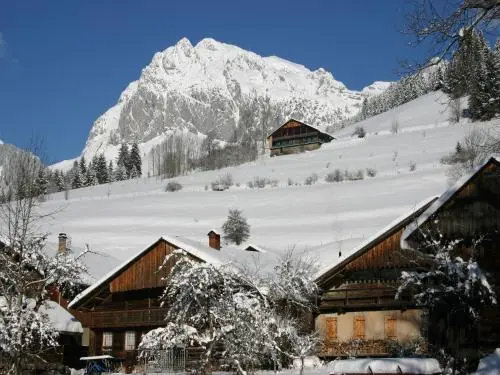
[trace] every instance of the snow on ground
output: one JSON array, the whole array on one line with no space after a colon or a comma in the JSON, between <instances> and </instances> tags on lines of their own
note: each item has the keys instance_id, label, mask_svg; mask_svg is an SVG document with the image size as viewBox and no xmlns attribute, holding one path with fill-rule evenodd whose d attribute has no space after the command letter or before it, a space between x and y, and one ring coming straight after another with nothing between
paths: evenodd
<instances>
[{"instance_id":1,"label":"snow on ground","mask_svg":"<svg viewBox=\"0 0 500 375\"><path fill-rule=\"evenodd\" d=\"M195 173L174 179L183 185L183 190L173 193L163 192L167 181L155 178L146 178L69 191L69 200L64 200L64 192L51 195L42 208L48 211L62 210L45 223L55 238L60 231L71 236L74 245L81 247L88 243L93 250L109 254L122 261L148 246L163 235L179 236L204 243L208 241L206 235L211 228L220 229L230 208L242 209L251 226L251 243L279 253L291 248L307 249L323 262L332 262L339 257L339 249L345 257L353 247L428 197L441 194L447 186L444 166L439 163L440 158L453 150L455 146L471 129L471 125L466 123L448 125L444 94L438 92L429 94L395 109L362 122L368 135L363 139L350 137L353 127L340 131L337 139L313 152L271 158L264 157L254 162L221 170ZM336 169L354 171L373 167L378 172L375 178L338 183L325 183L324 176ZM210 182L227 173L231 173L236 185L223 192L210 191ZM261 189L249 189L246 184L256 176L278 180L278 186ZM400 130L397 134L390 133L391 119L398 117ZM304 185L304 180L314 172L319 178L317 183L310 186ZM499 126L500 120L495 121L481 126ZM415 164L416 170L410 171L410 164ZM287 186L289 178L293 186Z\"/></svg>"}]
</instances>

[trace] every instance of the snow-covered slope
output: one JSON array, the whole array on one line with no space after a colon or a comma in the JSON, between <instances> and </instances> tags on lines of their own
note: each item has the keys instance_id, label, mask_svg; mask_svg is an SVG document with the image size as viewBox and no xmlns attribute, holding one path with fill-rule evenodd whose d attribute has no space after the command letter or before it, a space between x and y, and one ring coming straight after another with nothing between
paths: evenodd
<instances>
[{"instance_id":1,"label":"snow-covered slope","mask_svg":"<svg viewBox=\"0 0 500 375\"><path fill-rule=\"evenodd\" d=\"M345 129L337 134L337 139L315 151L299 154L260 159L254 162L226 169L192 174L176 178L183 186L183 190L173 193L163 192L167 181L154 178L132 180L70 191L68 200L64 200L64 193L53 194L43 206L44 210L63 210L46 224L54 237L61 231L69 234L75 247L88 243L94 250L108 253L119 260L124 260L152 243L162 235L176 235L201 242L208 242L206 235L211 228L220 229L230 208L242 209L251 226L251 237L248 241L279 254L289 248L308 249L323 262L333 263L341 251L346 257L351 249L426 198L440 194L447 186L444 166L439 163L440 158L451 151L471 128L468 123L448 124L444 93L436 92L363 122L368 136L362 139L351 137L352 129ZM373 167L378 172L375 177L337 183L325 183L324 176L336 169L354 171ZM232 173L235 185L225 192L214 192L209 189L210 183L226 173ZM256 176L278 180L278 186L261 189L249 189L246 184ZM396 134L390 133L391 119L398 117L401 130ZM314 172L319 176L318 183L308 186L303 181ZM492 122L473 126L500 126L500 119Z\"/></svg>"},{"instance_id":2,"label":"snow-covered slope","mask_svg":"<svg viewBox=\"0 0 500 375\"><path fill-rule=\"evenodd\" d=\"M384 92L392 83L393 82L380 81L376 81L371 84L371 85L367 86L362 89L361 93L366 96L371 96L380 94Z\"/></svg>"},{"instance_id":3,"label":"snow-covered slope","mask_svg":"<svg viewBox=\"0 0 500 375\"><path fill-rule=\"evenodd\" d=\"M205 134L214 130L217 138L229 140L237 128L258 128L262 119L267 97L270 105L271 120L265 122L269 129L276 127L279 123L291 117L296 118L323 129L355 114L359 109L365 95L382 91L387 84L378 81L359 92L347 89L344 84L334 79L331 73L322 68L312 71L303 66L274 56L263 57L235 46L219 42L210 38L201 40L195 47L185 37L175 45L155 54L150 64L143 69L138 80L130 83L120 96L118 102L95 121L82 154L88 159L97 153L104 152L109 159L115 157L119 143L138 141L144 154L152 141L156 144L168 134L179 131L189 131L195 134ZM253 118L249 123L241 119L244 111L251 111Z\"/></svg>"}]
</instances>

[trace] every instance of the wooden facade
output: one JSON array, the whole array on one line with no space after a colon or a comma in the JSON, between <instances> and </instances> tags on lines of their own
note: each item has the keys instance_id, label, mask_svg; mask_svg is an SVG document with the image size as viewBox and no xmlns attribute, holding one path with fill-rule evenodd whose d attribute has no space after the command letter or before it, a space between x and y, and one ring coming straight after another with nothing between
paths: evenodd
<instances>
[{"instance_id":1,"label":"wooden facade","mask_svg":"<svg viewBox=\"0 0 500 375\"><path fill-rule=\"evenodd\" d=\"M122 359L125 369L129 370L137 364L138 346L143 335L153 329L165 325L166 308L161 306L159 299L166 285L166 278L175 262L173 257L164 265L165 258L179 247L161 238L121 267L105 281L96 286L81 298L77 298L69 306L84 315L84 325L90 330L89 339L89 355L98 355L109 354L116 358ZM194 260L203 261L192 254L187 254Z\"/></svg>"},{"instance_id":2,"label":"wooden facade","mask_svg":"<svg viewBox=\"0 0 500 375\"><path fill-rule=\"evenodd\" d=\"M291 119L270 134L267 138L270 150L270 155L274 156L301 152L313 150L319 148L323 143L330 142L333 138L333 137L314 128L302 122L292 119Z\"/></svg>"},{"instance_id":3,"label":"wooden facade","mask_svg":"<svg viewBox=\"0 0 500 375\"><path fill-rule=\"evenodd\" d=\"M409 296L403 296L399 299L395 299L400 274L402 270L414 268L420 262L420 258L414 252L401 250L400 239L405 227L428 207L434 200L428 200L416 210L399 219L392 225L363 244L348 257L342 260L321 274L316 280L321 291L321 296L315 321L316 330L321 334L324 340L319 353L319 357L328 358L359 356L389 356L390 345L395 341L406 342L420 337L423 324L421 311L413 306Z\"/></svg>"},{"instance_id":4,"label":"wooden facade","mask_svg":"<svg viewBox=\"0 0 500 375\"><path fill-rule=\"evenodd\" d=\"M462 240L455 249L459 255L466 259L472 256L477 260L482 270L487 273L488 281L493 287L497 297L500 296L500 163L499 158L492 157L472 174L443 194L438 201L419 217L415 226L405 233L403 239L407 247L426 253L423 233L438 235L445 241ZM449 321L445 312L439 316L431 317L432 325L430 339L432 343L441 346L448 346L453 352L457 352L470 358L478 357L491 351L500 346L500 309L498 305L482 308L475 328L467 327L464 323L457 324ZM482 240L472 254L472 241L481 237Z\"/></svg>"}]
</instances>

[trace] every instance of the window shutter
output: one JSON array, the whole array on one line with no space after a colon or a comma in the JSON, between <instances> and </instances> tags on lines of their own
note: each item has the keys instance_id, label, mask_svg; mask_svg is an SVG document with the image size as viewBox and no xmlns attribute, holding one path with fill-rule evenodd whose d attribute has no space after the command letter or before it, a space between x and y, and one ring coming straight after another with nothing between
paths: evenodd
<instances>
[{"instance_id":1,"label":"window shutter","mask_svg":"<svg viewBox=\"0 0 500 375\"><path fill-rule=\"evenodd\" d=\"M394 339L397 338L397 317L395 313L391 314L387 314L385 317L385 334L386 338L390 339Z\"/></svg>"},{"instance_id":2,"label":"window shutter","mask_svg":"<svg viewBox=\"0 0 500 375\"><path fill-rule=\"evenodd\" d=\"M328 317L330 318L326 318L326 323L327 339L333 340L337 339L337 318L335 317Z\"/></svg>"},{"instance_id":3,"label":"window shutter","mask_svg":"<svg viewBox=\"0 0 500 375\"><path fill-rule=\"evenodd\" d=\"M354 338L357 339L364 339L365 337L365 317L361 315L358 315L354 316Z\"/></svg>"}]
</instances>

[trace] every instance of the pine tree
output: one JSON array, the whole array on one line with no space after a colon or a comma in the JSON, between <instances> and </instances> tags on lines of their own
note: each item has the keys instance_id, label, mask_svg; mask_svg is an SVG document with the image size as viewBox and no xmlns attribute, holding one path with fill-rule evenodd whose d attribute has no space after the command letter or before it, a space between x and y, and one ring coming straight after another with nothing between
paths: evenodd
<instances>
[{"instance_id":1,"label":"pine tree","mask_svg":"<svg viewBox=\"0 0 500 375\"><path fill-rule=\"evenodd\" d=\"M58 191L60 192L65 190L65 184L64 177L62 172L56 170L56 172L58 172L56 176L55 182L57 190Z\"/></svg>"},{"instance_id":2,"label":"pine tree","mask_svg":"<svg viewBox=\"0 0 500 375\"><path fill-rule=\"evenodd\" d=\"M130 178L133 179L140 177L140 175L135 165L133 165L130 173Z\"/></svg>"},{"instance_id":3,"label":"pine tree","mask_svg":"<svg viewBox=\"0 0 500 375\"><path fill-rule=\"evenodd\" d=\"M97 185L98 181L97 180L94 164L90 163L89 163L85 177L85 186L90 186Z\"/></svg>"},{"instance_id":4,"label":"pine tree","mask_svg":"<svg viewBox=\"0 0 500 375\"><path fill-rule=\"evenodd\" d=\"M38 172L37 179L36 177L35 184L35 190L34 192L35 196L43 197L47 194L47 190L49 182L46 176L47 173L43 167L41 167Z\"/></svg>"},{"instance_id":5,"label":"pine tree","mask_svg":"<svg viewBox=\"0 0 500 375\"><path fill-rule=\"evenodd\" d=\"M115 181L122 181L127 179L127 173L124 165L123 164L119 164L115 170L115 175L114 177Z\"/></svg>"},{"instance_id":6,"label":"pine tree","mask_svg":"<svg viewBox=\"0 0 500 375\"><path fill-rule=\"evenodd\" d=\"M227 219L222 227L224 234L224 239L230 242L236 243L238 245L248 239L250 234L250 227L246 219L242 215L242 211L236 209L232 210L229 210L229 214Z\"/></svg>"},{"instance_id":7,"label":"pine tree","mask_svg":"<svg viewBox=\"0 0 500 375\"><path fill-rule=\"evenodd\" d=\"M117 160L117 167L118 167L122 166L126 173L127 178L129 174L129 164L130 166L129 159L129 154L128 145L124 143L122 143L120 148L119 150L119 154Z\"/></svg>"},{"instance_id":8,"label":"pine tree","mask_svg":"<svg viewBox=\"0 0 500 375\"><path fill-rule=\"evenodd\" d=\"M101 153L99 156L95 157L94 166L97 179L98 183L101 184L107 183L109 179L105 156Z\"/></svg>"},{"instance_id":9,"label":"pine tree","mask_svg":"<svg viewBox=\"0 0 500 375\"><path fill-rule=\"evenodd\" d=\"M81 173L81 169L79 163L75 159L72 170L70 171L71 181L71 187L74 189L81 188L83 185L83 178Z\"/></svg>"},{"instance_id":10,"label":"pine tree","mask_svg":"<svg viewBox=\"0 0 500 375\"><path fill-rule=\"evenodd\" d=\"M86 161L84 156L82 156L79 163L80 171L81 176L85 176L87 172L87 166Z\"/></svg>"},{"instance_id":11,"label":"pine tree","mask_svg":"<svg viewBox=\"0 0 500 375\"><path fill-rule=\"evenodd\" d=\"M113 165L113 161L111 160L110 160L107 168L108 182L112 182L115 181L115 174Z\"/></svg>"},{"instance_id":12,"label":"pine tree","mask_svg":"<svg viewBox=\"0 0 500 375\"><path fill-rule=\"evenodd\" d=\"M130 170L130 174L131 178L140 177L142 176L142 162L139 149L138 144L134 142L131 148L129 158ZM132 172L134 168L135 166L136 171L134 172L135 176L132 176Z\"/></svg>"}]
</instances>

